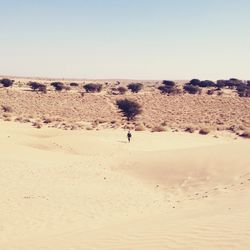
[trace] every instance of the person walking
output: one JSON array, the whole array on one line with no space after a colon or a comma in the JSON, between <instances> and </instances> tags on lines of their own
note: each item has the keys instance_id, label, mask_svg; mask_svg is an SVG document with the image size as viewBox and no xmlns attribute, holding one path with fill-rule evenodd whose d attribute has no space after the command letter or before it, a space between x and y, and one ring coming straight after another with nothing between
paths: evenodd
<instances>
[{"instance_id":1,"label":"person walking","mask_svg":"<svg viewBox=\"0 0 250 250\"><path fill-rule=\"evenodd\" d=\"M127 136L129 144L132 136L132 135L130 131L128 131Z\"/></svg>"}]
</instances>

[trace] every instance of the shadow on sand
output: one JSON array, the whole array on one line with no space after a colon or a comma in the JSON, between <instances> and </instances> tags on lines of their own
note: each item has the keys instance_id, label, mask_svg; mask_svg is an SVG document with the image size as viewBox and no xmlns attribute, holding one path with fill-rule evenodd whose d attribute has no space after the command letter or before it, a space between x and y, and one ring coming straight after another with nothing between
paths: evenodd
<instances>
[{"instance_id":1,"label":"shadow on sand","mask_svg":"<svg viewBox=\"0 0 250 250\"><path fill-rule=\"evenodd\" d=\"M119 141L116 142L125 143L129 143L126 141L119 140Z\"/></svg>"}]
</instances>

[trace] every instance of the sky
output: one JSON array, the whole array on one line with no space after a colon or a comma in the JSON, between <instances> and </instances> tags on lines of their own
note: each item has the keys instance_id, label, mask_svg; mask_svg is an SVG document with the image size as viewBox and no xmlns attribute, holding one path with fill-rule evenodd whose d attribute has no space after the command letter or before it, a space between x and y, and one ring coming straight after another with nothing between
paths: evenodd
<instances>
[{"instance_id":1,"label":"sky","mask_svg":"<svg viewBox=\"0 0 250 250\"><path fill-rule=\"evenodd\" d=\"M234 77L246 80L250 78L250 10L250 0L41 0L0 0L0 75L31 76L69 78L122 79L190 79L194 78L205 79L226 79Z\"/></svg>"}]
</instances>

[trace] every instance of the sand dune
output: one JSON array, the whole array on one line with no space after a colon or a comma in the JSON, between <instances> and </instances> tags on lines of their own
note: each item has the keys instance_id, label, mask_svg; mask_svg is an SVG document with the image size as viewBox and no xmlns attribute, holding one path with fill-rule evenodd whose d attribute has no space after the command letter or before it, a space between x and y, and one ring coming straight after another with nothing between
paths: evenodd
<instances>
[{"instance_id":1,"label":"sand dune","mask_svg":"<svg viewBox=\"0 0 250 250\"><path fill-rule=\"evenodd\" d=\"M1 187L0 208L0 248L4 250L35 250L129 249L142 250L181 249L250 249L250 199L250 162L249 151L250 141L241 139L205 137L197 134L134 132L131 144L126 142L126 131L120 129L95 131L66 131L49 128L31 129L29 125L6 122L0 122L0 183Z\"/></svg>"}]
</instances>

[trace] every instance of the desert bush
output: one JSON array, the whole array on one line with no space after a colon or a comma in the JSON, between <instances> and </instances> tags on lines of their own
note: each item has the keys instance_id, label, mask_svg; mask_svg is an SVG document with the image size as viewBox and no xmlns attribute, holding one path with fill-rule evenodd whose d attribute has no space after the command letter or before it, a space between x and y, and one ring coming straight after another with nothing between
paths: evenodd
<instances>
[{"instance_id":1,"label":"desert bush","mask_svg":"<svg viewBox=\"0 0 250 250\"><path fill-rule=\"evenodd\" d=\"M220 89L225 87L226 86L226 82L228 81L225 80L217 80L216 85L217 88Z\"/></svg>"},{"instance_id":2,"label":"desert bush","mask_svg":"<svg viewBox=\"0 0 250 250\"><path fill-rule=\"evenodd\" d=\"M12 107L6 105L2 105L2 110L7 113L9 113L13 112L13 111Z\"/></svg>"},{"instance_id":3,"label":"desert bush","mask_svg":"<svg viewBox=\"0 0 250 250\"><path fill-rule=\"evenodd\" d=\"M198 79L193 79L191 80L190 80L189 84L190 82L190 84L195 86L199 86L201 81Z\"/></svg>"},{"instance_id":4,"label":"desert bush","mask_svg":"<svg viewBox=\"0 0 250 250\"><path fill-rule=\"evenodd\" d=\"M71 85L69 86L74 87L78 87L80 85L77 83L73 82L69 84Z\"/></svg>"},{"instance_id":5,"label":"desert bush","mask_svg":"<svg viewBox=\"0 0 250 250\"><path fill-rule=\"evenodd\" d=\"M246 138L250 138L250 130L246 130L239 136Z\"/></svg>"},{"instance_id":6,"label":"desert bush","mask_svg":"<svg viewBox=\"0 0 250 250\"><path fill-rule=\"evenodd\" d=\"M166 86L173 87L176 85L174 81L168 80L163 80L162 84Z\"/></svg>"},{"instance_id":7,"label":"desert bush","mask_svg":"<svg viewBox=\"0 0 250 250\"><path fill-rule=\"evenodd\" d=\"M128 88L124 87L121 86L117 88L118 92L121 94L125 94L127 90L127 89Z\"/></svg>"},{"instance_id":8,"label":"desert bush","mask_svg":"<svg viewBox=\"0 0 250 250\"><path fill-rule=\"evenodd\" d=\"M40 84L38 88L38 91L45 93L47 93L47 86L44 84Z\"/></svg>"},{"instance_id":9,"label":"desert bush","mask_svg":"<svg viewBox=\"0 0 250 250\"><path fill-rule=\"evenodd\" d=\"M131 83L126 87L132 91L130 92L137 93L142 89L143 85L140 83Z\"/></svg>"},{"instance_id":10,"label":"desert bush","mask_svg":"<svg viewBox=\"0 0 250 250\"><path fill-rule=\"evenodd\" d=\"M189 126L185 128L185 132L194 133L195 132L195 128L190 126Z\"/></svg>"},{"instance_id":11,"label":"desert bush","mask_svg":"<svg viewBox=\"0 0 250 250\"><path fill-rule=\"evenodd\" d=\"M126 99L121 99L123 100L117 100L116 103L118 107L123 113L127 118L127 120L131 120L135 118L136 116L142 112L140 104L134 101Z\"/></svg>"},{"instance_id":12,"label":"desert bush","mask_svg":"<svg viewBox=\"0 0 250 250\"><path fill-rule=\"evenodd\" d=\"M163 94L178 94L182 91L181 90L177 88L176 83L173 81L165 80L161 83L164 84L158 87L158 88L161 92Z\"/></svg>"},{"instance_id":13,"label":"desert bush","mask_svg":"<svg viewBox=\"0 0 250 250\"><path fill-rule=\"evenodd\" d=\"M101 92L102 88L102 85L100 84L90 83L83 86L83 87L87 93Z\"/></svg>"},{"instance_id":14,"label":"desert bush","mask_svg":"<svg viewBox=\"0 0 250 250\"><path fill-rule=\"evenodd\" d=\"M213 81L209 80L203 80L205 81L201 81L198 86L201 87L215 87L216 85Z\"/></svg>"},{"instance_id":15,"label":"desert bush","mask_svg":"<svg viewBox=\"0 0 250 250\"><path fill-rule=\"evenodd\" d=\"M0 84L1 84L5 87L9 87L13 85L14 81L15 80L11 80L7 78L4 78L0 80Z\"/></svg>"},{"instance_id":16,"label":"desert bush","mask_svg":"<svg viewBox=\"0 0 250 250\"><path fill-rule=\"evenodd\" d=\"M239 86L239 85L243 84L243 81L236 78L232 78L228 80L228 83L231 83L229 84L235 87Z\"/></svg>"},{"instance_id":17,"label":"desert bush","mask_svg":"<svg viewBox=\"0 0 250 250\"><path fill-rule=\"evenodd\" d=\"M199 130L199 134L204 135L209 134L210 133L210 129L206 128L202 128Z\"/></svg>"},{"instance_id":18,"label":"desert bush","mask_svg":"<svg viewBox=\"0 0 250 250\"><path fill-rule=\"evenodd\" d=\"M31 89L35 91L36 90L39 88L40 83L32 81L30 82L26 85L30 86Z\"/></svg>"},{"instance_id":19,"label":"desert bush","mask_svg":"<svg viewBox=\"0 0 250 250\"><path fill-rule=\"evenodd\" d=\"M28 84L31 88L31 89L35 91L35 90L45 93L47 92L47 86L44 84L43 84L36 82L29 82Z\"/></svg>"},{"instance_id":20,"label":"desert bush","mask_svg":"<svg viewBox=\"0 0 250 250\"><path fill-rule=\"evenodd\" d=\"M200 87L204 88L202 87L213 87L217 85L212 81L210 80L205 80L201 81L198 79L193 79L188 83L191 85Z\"/></svg>"},{"instance_id":21,"label":"desert bush","mask_svg":"<svg viewBox=\"0 0 250 250\"><path fill-rule=\"evenodd\" d=\"M43 123L48 124L53 122L53 119L51 118L44 118L44 119Z\"/></svg>"},{"instance_id":22,"label":"desert bush","mask_svg":"<svg viewBox=\"0 0 250 250\"><path fill-rule=\"evenodd\" d=\"M173 85L175 86L161 85L163 86L159 86L158 88L161 92L163 94L171 94L175 95L176 94L180 94L181 92L181 90L176 87L178 86Z\"/></svg>"},{"instance_id":23,"label":"desert bush","mask_svg":"<svg viewBox=\"0 0 250 250\"><path fill-rule=\"evenodd\" d=\"M184 90L190 94L192 94L201 93L201 89L197 86L195 86L189 83L185 84L183 88L184 88Z\"/></svg>"},{"instance_id":24,"label":"desert bush","mask_svg":"<svg viewBox=\"0 0 250 250\"><path fill-rule=\"evenodd\" d=\"M61 82L52 82L51 85L52 86L54 87L56 91L62 91L64 88L64 84Z\"/></svg>"},{"instance_id":25,"label":"desert bush","mask_svg":"<svg viewBox=\"0 0 250 250\"><path fill-rule=\"evenodd\" d=\"M207 89L207 94L209 95L213 95L214 94L214 90L213 89L209 89L208 91Z\"/></svg>"},{"instance_id":26,"label":"desert bush","mask_svg":"<svg viewBox=\"0 0 250 250\"><path fill-rule=\"evenodd\" d=\"M244 83L241 84L236 87L236 91L237 90L239 96L242 97L250 97L250 85L248 85Z\"/></svg>"},{"instance_id":27,"label":"desert bush","mask_svg":"<svg viewBox=\"0 0 250 250\"><path fill-rule=\"evenodd\" d=\"M244 82L240 80L235 78L232 78L228 80L218 80L216 86L221 88L226 87L227 87L231 89L236 88L237 86L242 84Z\"/></svg>"}]
</instances>

